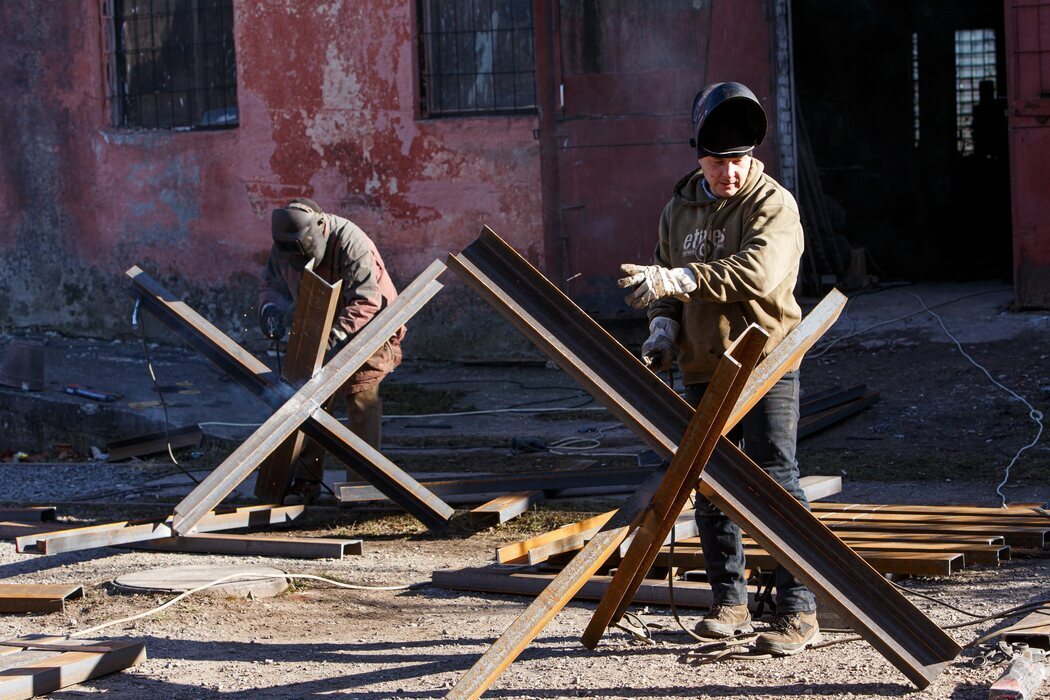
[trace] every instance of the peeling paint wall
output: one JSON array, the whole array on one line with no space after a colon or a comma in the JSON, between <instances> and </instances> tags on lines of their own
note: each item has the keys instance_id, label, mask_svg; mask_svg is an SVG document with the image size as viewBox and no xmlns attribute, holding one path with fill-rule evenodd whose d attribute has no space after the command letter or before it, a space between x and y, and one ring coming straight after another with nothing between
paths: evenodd
<instances>
[{"instance_id":1,"label":"peeling paint wall","mask_svg":"<svg viewBox=\"0 0 1050 700\"><path fill-rule=\"evenodd\" d=\"M392 0L304 3L293 1L234 2L240 126L216 131L127 130L110 126L103 47L108 39L98 1L0 2L0 24L6 31L0 54L0 120L6 154L0 162L0 203L6 219L0 233L0 326L47 326L100 336L126 331L130 304L122 273L134 263L146 269L224 330L238 330L246 313L253 327L254 286L269 247L269 210L295 196L307 196L356 222L376 240L396 280L403 285L433 260L465 245L486 223L539 264L544 264L536 119L532 115L417 120L412 2Z\"/></svg>"}]
</instances>

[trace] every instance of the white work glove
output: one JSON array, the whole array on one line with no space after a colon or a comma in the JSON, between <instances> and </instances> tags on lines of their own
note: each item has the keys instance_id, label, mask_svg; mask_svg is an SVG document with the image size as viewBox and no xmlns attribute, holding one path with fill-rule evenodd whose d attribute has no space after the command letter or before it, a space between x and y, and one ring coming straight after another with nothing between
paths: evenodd
<instances>
[{"instance_id":1,"label":"white work glove","mask_svg":"<svg viewBox=\"0 0 1050 700\"><path fill-rule=\"evenodd\" d=\"M657 265L644 266L631 264L621 264L621 272L627 276L618 280L618 286L622 288L634 287L633 291L624 299L630 306L637 309L643 309L656 300L667 297L672 297L686 302L689 293L697 288L696 275L688 268L668 268Z\"/></svg>"},{"instance_id":2,"label":"white work glove","mask_svg":"<svg viewBox=\"0 0 1050 700\"><path fill-rule=\"evenodd\" d=\"M649 322L650 336L642 345L641 356L643 363L656 373L671 369L674 348L680 325L677 321L667 317L655 317Z\"/></svg>"}]
</instances>

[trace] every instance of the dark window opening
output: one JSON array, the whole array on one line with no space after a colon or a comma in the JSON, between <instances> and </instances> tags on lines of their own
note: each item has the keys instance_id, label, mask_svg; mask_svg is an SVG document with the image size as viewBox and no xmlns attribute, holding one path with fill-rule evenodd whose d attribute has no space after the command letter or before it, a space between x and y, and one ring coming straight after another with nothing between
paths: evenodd
<instances>
[{"instance_id":1,"label":"dark window opening","mask_svg":"<svg viewBox=\"0 0 1050 700\"><path fill-rule=\"evenodd\" d=\"M534 112L536 108L532 0L418 0L419 32L420 94L423 116L442 116Z\"/></svg>"},{"instance_id":2,"label":"dark window opening","mask_svg":"<svg viewBox=\"0 0 1050 700\"><path fill-rule=\"evenodd\" d=\"M115 126L162 129L209 129L235 127L239 121L236 85L236 67L233 37L233 0L108 0L104 4L111 33L111 104Z\"/></svg>"}]
</instances>

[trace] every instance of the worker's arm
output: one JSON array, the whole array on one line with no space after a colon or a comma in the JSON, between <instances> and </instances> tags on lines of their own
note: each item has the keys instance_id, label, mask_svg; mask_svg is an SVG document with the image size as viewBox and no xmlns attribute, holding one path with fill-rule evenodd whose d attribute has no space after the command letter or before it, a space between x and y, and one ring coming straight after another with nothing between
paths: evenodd
<instances>
[{"instance_id":1,"label":"worker's arm","mask_svg":"<svg viewBox=\"0 0 1050 700\"><path fill-rule=\"evenodd\" d=\"M796 266L803 250L804 242L798 209L790 195L777 191L770 194L745 221L740 251L724 258L705 263L692 263L688 267L695 276L697 287L689 296L708 301L728 303L764 298L780 285Z\"/></svg>"},{"instance_id":2,"label":"worker's arm","mask_svg":"<svg viewBox=\"0 0 1050 700\"><path fill-rule=\"evenodd\" d=\"M343 305L338 312L332 328L332 346L340 345L356 335L382 308L383 300L379 284L379 276L385 272L378 268L371 242L359 228L338 239L344 250L341 260L342 292Z\"/></svg>"}]
</instances>

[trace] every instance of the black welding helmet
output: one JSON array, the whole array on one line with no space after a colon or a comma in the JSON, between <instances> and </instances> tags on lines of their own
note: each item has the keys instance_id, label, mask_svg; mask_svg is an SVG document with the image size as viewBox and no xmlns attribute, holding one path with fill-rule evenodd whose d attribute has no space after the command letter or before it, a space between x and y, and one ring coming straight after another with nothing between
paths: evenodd
<instances>
[{"instance_id":1,"label":"black welding helmet","mask_svg":"<svg viewBox=\"0 0 1050 700\"><path fill-rule=\"evenodd\" d=\"M747 154L764 140L767 128L767 120L764 110L753 92L741 83L733 82L721 82L708 85L695 96L692 109L692 135L690 145L696 148L698 158L706 156L731 157Z\"/></svg>"},{"instance_id":2,"label":"black welding helmet","mask_svg":"<svg viewBox=\"0 0 1050 700\"><path fill-rule=\"evenodd\" d=\"M313 259L319 262L324 255L326 243L324 217L318 205L310 199L293 199L286 207L273 210L271 219L273 243L278 252L303 263Z\"/></svg>"}]
</instances>

